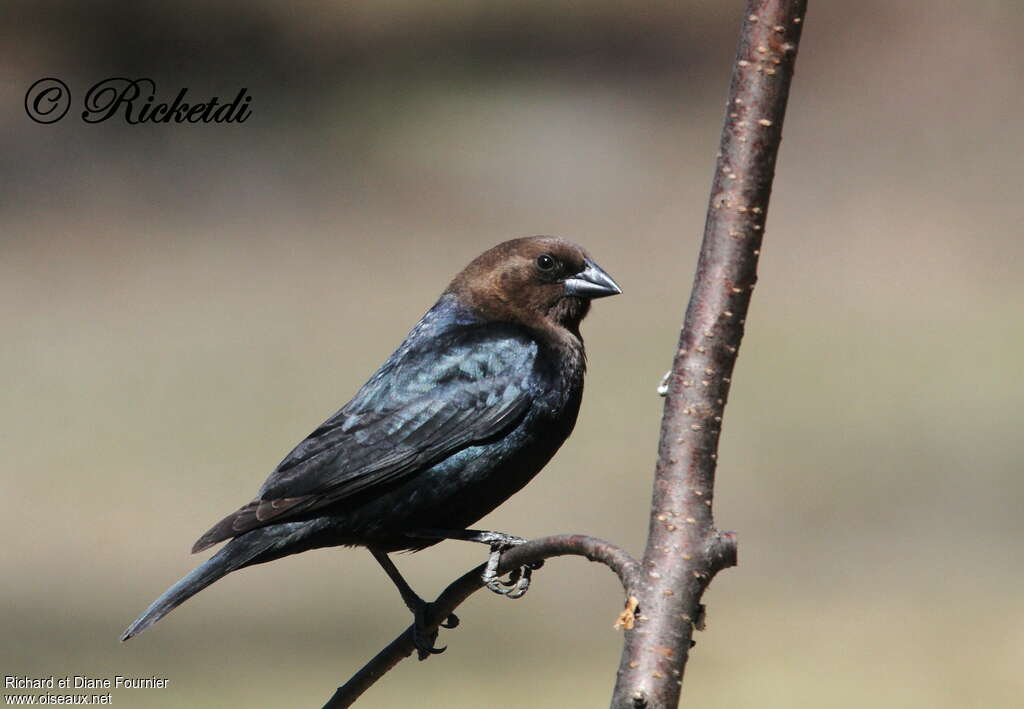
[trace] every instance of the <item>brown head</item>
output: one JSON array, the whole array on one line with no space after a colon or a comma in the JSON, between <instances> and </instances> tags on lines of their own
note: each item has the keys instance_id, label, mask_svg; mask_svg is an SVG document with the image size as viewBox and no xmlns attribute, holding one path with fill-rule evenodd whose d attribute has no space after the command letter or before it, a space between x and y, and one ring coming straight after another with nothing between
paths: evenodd
<instances>
[{"instance_id":1,"label":"brown head","mask_svg":"<svg viewBox=\"0 0 1024 709\"><path fill-rule=\"evenodd\" d=\"M591 260L582 247L563 239L550 236L534 236L503 242L477 257L454 279L447 290L485 319L493 321L510 322L528 327L539 335L564 343L568 335L579 341L579 325L588 312L591 299L619 294L621 290L612 278Z\"/></svg>"}]
</instances>

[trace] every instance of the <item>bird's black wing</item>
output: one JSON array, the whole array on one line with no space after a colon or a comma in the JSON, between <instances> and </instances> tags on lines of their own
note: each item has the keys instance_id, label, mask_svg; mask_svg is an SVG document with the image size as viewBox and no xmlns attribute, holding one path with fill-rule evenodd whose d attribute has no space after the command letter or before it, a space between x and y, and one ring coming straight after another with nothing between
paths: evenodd
<instances>
[{"instance_id":1,"label":"bird's black wing","mask_svg":"<svg viewBox=\"0 0 1024 709\"><path fill-rule=\"evenodd\" d=\"M513 329L482 326L459 328L431 338L408 339L347 406L326 421L286 457L264 483L257 498L217 524L196 543L194 552L255 528L314 510L414 474L478 441L498 435L518 422L533 400L536 342Z\"/></svg>"}]
</instances>

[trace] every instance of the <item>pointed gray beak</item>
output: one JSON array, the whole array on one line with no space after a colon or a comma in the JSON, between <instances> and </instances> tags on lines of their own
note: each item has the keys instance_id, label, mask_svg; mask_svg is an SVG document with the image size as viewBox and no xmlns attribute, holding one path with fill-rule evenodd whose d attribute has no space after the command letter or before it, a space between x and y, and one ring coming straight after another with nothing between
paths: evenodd
<instances>
[{"instance_id":1,"label":"pointed gray beak","mask_svg":"<svg viewBox=\"0 0 1024 709\"><path fill-rule=\"evenodd\" d=\"M621 294L622 290L610 275L588 258L585 262L584 270L564 280L565 295L591 299Z\"/></svg>"}]
</instances>

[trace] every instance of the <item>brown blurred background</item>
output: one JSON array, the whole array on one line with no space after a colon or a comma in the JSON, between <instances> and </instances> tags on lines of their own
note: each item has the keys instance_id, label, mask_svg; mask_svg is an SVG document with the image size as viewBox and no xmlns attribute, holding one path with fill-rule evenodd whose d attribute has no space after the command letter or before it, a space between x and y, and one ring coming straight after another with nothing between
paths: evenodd
<instances>
[{"instance_id":1,"label":"brown blurred background","mask_svg":"<svg viewBox=\"0 0 1024 709\"><path fill-rule=\"evenodd\" d=\"M248 497L291 446L348 399L467 260L499 240L532 233L561 234L584 244L624 287L624 296L598 303L584 327L592 364L577 433L538 479L481 525L526 536L585 531L642 551L661 402L654 390L670 360L693 273L742 2L271 2L7 2L0 28L0 266L2 514L0 667L4 674L167 677L170 689L113 692L121 707L315 706L409 622L398 596L365 550L322 550L230 575L127 645L117 635L155 596L198 562L187 550L199 533ZM719 524L740 534L740 566L719 576L706 597L710 614L687 671L684 702L701 707L1015 707L1024 704L1024 578L1020 414L1024 402L1021 211L1024 4L1016 2L811 2L789 109L758 285L725 423L716 507ZM526 599L511 603L481 592L462 609L463 626L440 637L449 652L427 663L405 662L364 698L365 706L604 707L620 651L620 589L608 571L577 559L549 562ZM24 91L44 75L63 78L79 103L87 86L110 76L151 77L164 101L186 86L195 101L250 90L253 116L242 125L84 125L74 110L57 125L36 125L23 112ZM482 559L480 547L452 543L396 561L424 596Z\"/></svg>"}]
</instances>

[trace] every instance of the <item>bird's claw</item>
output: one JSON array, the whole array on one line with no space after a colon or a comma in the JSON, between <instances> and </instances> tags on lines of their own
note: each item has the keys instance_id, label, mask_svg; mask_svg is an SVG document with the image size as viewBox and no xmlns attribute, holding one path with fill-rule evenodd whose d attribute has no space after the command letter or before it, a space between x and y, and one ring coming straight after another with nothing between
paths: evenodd
<instances>
[{"instance_id":1,"label":"bird's claw","mask_svg":"<svg viewBox=\"0 0 1024 709\"><path fill-rule=\"evenodd\" d=\"M436 629L431 632L426 632L426 617L430 604L425 603L414 611L413 642L418 654L418 659L422 661L433 655L437 655L446 651L447 646L435 648L438 633ZM439 625L445 628L456 628L461 621L454 613L450 613Z\"/></svg>"},{"instance_id":2,"label":"bird's claw","mask_svg":"<svg viewBox=\"0 0 1024 709\"><path fill-rule=\"evenodd\" d=\"M528 590L532 574L532 568L525 566L516 569L510 572L508 580L505 581L500 578L496 577L487 582L487 588L493 592L511 599L517 599L523 596Z\"/></svg>"},{"instance_id":3,"label":"bird's claw","mask_svg":"<svg viewBox=\"0 0 1024 709\"><path fill-rule=\"evenodd\" d=\"M483 574L484 585L491 591L510 599L518 599L525 595L529 588L533 571L540 568L543 564L543 560L525 565L511 571L507 580L502 579L496 574L502 552L512 547L523 543L527 540L516 537L508 536L500 542L492 544L489 558Z\"/></svg>"},{"instance_id":4,"label":"bird's claw","mask_svg":"<svg viewBox=\"0 0 1024 709\"><path fill-rule=\"evenodd\" d=\"M418 658L421 662L430 656L440 654L446 651L447 646L438 648L433 646L437 638L437 630L425 637L419 630L414 628L413 637L413 641L418 653Z\"/></svg>"}]
</instances>

